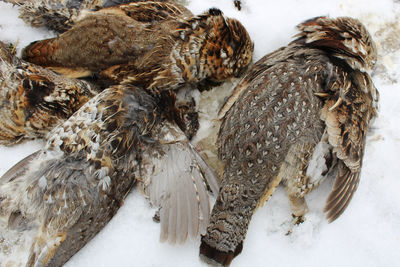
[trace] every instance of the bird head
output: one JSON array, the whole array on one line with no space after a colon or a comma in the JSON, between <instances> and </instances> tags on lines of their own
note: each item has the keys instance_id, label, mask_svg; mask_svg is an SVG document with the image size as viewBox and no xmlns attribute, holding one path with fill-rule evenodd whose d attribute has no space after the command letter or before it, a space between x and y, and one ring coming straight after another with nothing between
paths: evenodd
<instances>
[{"instance_id":1,"label":"bird head","mask_svg":"<svg viewBox=\"0 0 400 267\"><path fill-rule=\"evenodd\" d=\"M243 74L251 62L254 49L254 45L246 29L238 20L230 18L226 18L220 10L216 9L211 9L206 13L207 17L207 24L209 28L205 41L206 41L205 48L207 62L210 66L210 79L214 81L223 81L232 77L238 77Z\"/></svg>"}]
</instances>

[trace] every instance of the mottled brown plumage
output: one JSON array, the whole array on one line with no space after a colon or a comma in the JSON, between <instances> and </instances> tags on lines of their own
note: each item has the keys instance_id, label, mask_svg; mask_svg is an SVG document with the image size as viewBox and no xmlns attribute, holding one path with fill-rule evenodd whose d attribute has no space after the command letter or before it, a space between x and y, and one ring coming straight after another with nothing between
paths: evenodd
<instances>
[{"instance_id":1,"label":"mottled brown plumage","mask_svg":"<svg viewBox=\"0 0 400 267\"><path fill-rule=\"evenodd\" d=\"M23 58L33 63L45 66L69 77L83 77L98 73L100 77L119 83L139 85L144 87L151 91L169 90L206 81L220 82L232 77L240 75L250 63L253 50L253 45L247 32L241 23L234 19L225 18L219 9L211 9L200 16L193 16L189 10L178 4L148 1L116 6L89 13L75 24L71 29L56 38L35 42L24 49Z\"/></svg>"},{"instance_id":2,"label":"mottled brown plumage","mask_svg":"<svg viewBox=\"0 0 400 267\"><path fill-rule=\"evenodd\" d=\"M14 56L4 43L0 43L0 145L11 145L25 139L29 139L42 138L57 124L64 121L76 111L92 97L100 91L96 86L92 85L87 82L60 76L53 72L44 68L21 60Z\"/></svg>"},{"instance_id":3,"label":"mottled brown plumage","mask_svg":"<svg viewBox=\"0 0 400 267\"><path fill-rule=\"evenodd\" d=\"M370 121L376 114L378 94L367 71L371 70L376 59L376 50L370 35L358 20L346 17L336 18L319 17L304 22L298 26L300 32L294 41L259 60L240 82L219 113L223 120L218 138L219 156L226 163L219 195L213 209L206 235L202 237L200 252L203 259L226 266L230 264L233 258L241 252L249 223L256 208L269 199L278 184L283 183L287 190L294 214L299 222L307 211L307 207L304 196L319 184L328 173L336 173L336 179L332 191L328 197L325 209L329 221L335 220L347 207L358 185L366 139Z\"/></svg>"},{"instance_id":4,"label":"mottled brown plumage","mask_svg":"<svg viewBox=\"0 0 400 267\"><path fill-rule=\"evenodd\" d=\"M185 95L182 99L177 99L175 93L171 91L165 91L162 95L162 101L169 102L168 106L168 110L165 111L169 117L170 120L175 122L190 140L195 136L200 125L199 122L199 116L195 100L191 97ZM165 106L166 103L161 104Z\"/></svg>"},{"instance_id":5,"label":"mottled brown plumage","mask_svg":"<svg viewBox=\"0 0 400 267\"><path fill-rule=\"evenodd\" d=\"M104 8L132 2L140 2L137 0L3 0L1 1L12 3L18 5L19 7L20 18L33 27L46 27L59 33L65 32L73 26L85 12L98 10ZM161 2L163 0L156 0Z\"/></svg>"},{"instance_id":6,"label":"mottled brown plumage","mask_svg":"<svg viewBox=\"0 0 400 267\"><path fill-rule=\"evenodd\" d=\"M119 85L106 89L91 99L66 121L52 130L49 134L44 148L21 161L0 178L0 262L6 266L61 266L102 229L115 214L136 181L152 205L160 209L161 229L161 240L183 243L187 238L193 238L204 231L209 219L210 209L207 189L209 185L215 193L218 189L218 183L211 170L193 148L181 130L164 116L159 100L151 96L144 90L128 85Z\"/></svg>"}]
</instances>

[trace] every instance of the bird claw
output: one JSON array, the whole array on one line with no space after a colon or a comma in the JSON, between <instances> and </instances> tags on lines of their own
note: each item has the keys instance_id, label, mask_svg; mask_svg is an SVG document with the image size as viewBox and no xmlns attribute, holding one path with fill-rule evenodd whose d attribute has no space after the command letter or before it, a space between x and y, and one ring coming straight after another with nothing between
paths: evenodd
<instances>
[{"instance_id":1,"label":"bird claw","mask_svg":"<svg viewBox=\"0 0 400 267\"><path fill-rule=\"evenodd\" d=\"M325 98L326 97L330 96L330 94L329 93L321 92L317 92L315 93L314 94L314 95Z\"/></svg>"},{"instance_id":2,"label":"bird claw","mask_svg":"<svg viewBox=\"0 0 400 267\"><path fill-rule=\"evenodd\" d=\"M304 222L305 221L305 217L303 216L298 216L292 215L293 217L293 223L294 225L298 225Z\"/></svg>"},{"instance_id":3,"label":"bird claw","mask_svg":"<svg viewBox=\"0 0 400 267\"><path fill-rule=\"evenodd\" d=\"M342 103L343 100L340 96L337 101L333 106L329 108L329 111L332 111L336 108Z\"/></svg>"},{"instance_id":4,"label":"bird claw","mask_svg":"<svg viewBox=\"0 0 400 267\"><path fill-rule=\"evenodd\" d=\"M292 217L293 217L291 225L289 229L286 233L285 235L287 236L291 234L293 230L294 227L304 222L305 221L305 217L303 215L301 216L297 216L293 214L292 213Z\"/></svg>"},{"instance_id":5,"label":"bird claw","mask_svg":"<svg viewBox=\"0 0 400 267\"><path fill-rule=\"evenodd\" d=\"M153 219L154 222L159 223L160 223L160 210L157 210L154 215L152 219Z\"/></svg>"}]
</instances>

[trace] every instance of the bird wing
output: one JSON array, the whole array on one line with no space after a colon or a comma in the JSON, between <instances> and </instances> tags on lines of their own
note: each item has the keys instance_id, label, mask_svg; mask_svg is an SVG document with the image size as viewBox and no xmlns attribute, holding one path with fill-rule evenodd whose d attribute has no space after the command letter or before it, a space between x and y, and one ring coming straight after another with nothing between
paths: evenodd
<instances>
[{"instance_id":1,"label":"bird wing","mask_svg":"<svg viewBox=\"0 0 400 267\"><path fill-rule=\"evenodd\" d=\"M153 99L142 90L131 86L116 86L105 90L95 96L65 122L49 133L47 143L44 149L20 162L1 178L0 191L0 234L8 229L15 231L15 234L23 236L21 241L29 251L27 263L33 266L61 266L104 227L117 211L134 183L137 169L137 155L141 148L140 140L154 124L158 116ZM11 248L18 250L19 244L12 243ZM31 241L22 242L25 237Z\"/></svg>"},{"instance_id":2,"label":"bird wing","mask_svg":"<svg viewBox=\"0 0 400 267\"><path fill-rule=\"evenodd\" d=\"M339 217L347 207L353 195L357 188L359 182L363 156L365 147L366 136L369 128L370 121L376 114L376 108L377 92L368 74L360 73L352 74L352 78L344 75L342 84L333 83L331 89L335 94L335 99L330 99L326 101L321 113L321 119L325 121L329 142L333 147L333 151L336 155L338 159L338 173L332 191L328 197L324 211L327 213L327 217L330 222Z\"/></svg>"},{"instance_id":3,"label":"bird wing","mask_svg":"<svg viewBox=\"0 0 400 267\"><path fill-rule=\"evenodd\" d=\"M66 230L77 221L85 209L85 201L80 197L85 189L81 188L81 184L68 182L75 179L79 180L79 175L83 175L82 170L88 169L87 164L83 164L77 160L72 164L64 164L64 159L61 152L49 152L42 150L32 154L15 165L1 178L0 189L0 235L8 246L7 253L3 253L0 248L0 259L4 262L16 263L20 261L34 265L38 263L45 265L45 259L50 260L53 254L50 250L55 251L65 238L59 238L66 235ZM22 250L22 254L17 253Z\"/></svg>"},{"instance_id":4,"label":"bird wing","mask_svg":"<svg viewBox=\"0 0 400 267\"><path fill-rule=\"evenodd\" d=\"M168 2L152 1L145 1L141 2L137 2L121 5L107 9L103 9L97 12L109 12L117 9L123 11L125 15L131 18L140 22L147 23L153 23L169 19L177 19L186 17L193 16L193 15L188 9L181 5L173 3Z\"/></svg>"},{"instance_id":5,"label":"bird wing","mask_svg":"<svg viewBox=\"0 0 400 267\"><path fill-rule=\"evenodd\" d=\"M168 122L164 122L159 133L159 144L155 151L149 153L144 155L141 166L141 178L142 182L139 184L144 193L149 199L152 205L160 208L161 233L159 238L162 242L167 240L171 243L184 243L188 238L195 239L200 233L204 233L209 220L210 213L210 209L208 187L216 195L219 189L218 180L211 169L194 148L178 127Z\"/></svg>"}]
</instances>

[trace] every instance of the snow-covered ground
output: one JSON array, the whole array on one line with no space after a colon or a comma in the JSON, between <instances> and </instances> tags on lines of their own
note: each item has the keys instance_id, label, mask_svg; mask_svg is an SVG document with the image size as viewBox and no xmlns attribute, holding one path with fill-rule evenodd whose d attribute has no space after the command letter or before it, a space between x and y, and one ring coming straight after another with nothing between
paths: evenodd
<instances>
[{"instance_id":1,"label":"snow-covered ground","mask_svg":"<svg viewBox=\"0 0 400 267\"><path fill-rule=\"evenodd\" d=\"M289 42L295 33L295 25L308 18L321 15L338 16L352 16L360 19L367 27L377 43L379 51L379 62L373 77L376 86L380 92L380 113L372 128L368 137L360 185L349 207L339 219L329 225L325 219L322 210L332 182L327 181L307 198L310 210L305 222L295 227L290 235L285 235L290 227L291 215L289 204L284 191L280 187L265 206L257 211L250 225L243 251L233 262L232 266L400 266L400 162L400 3L392 0L302 0L282 0L276 1L254 0L242 0L243 10L238 12L233 6L232 0L189 0L188 8L198 14L211 7L219 7L227 16L238 18L247 28L255 44L255 60ZM180 246L173 246L159 242L159 225L152 221L154 211L138 191L134 190L127 198L123 206L112 220L100 233L66 264L66 266L206 266L198 258L199 239ZM18 42L19 50L33 40L46 38L53 35L43 29L33 29L25 25L18 17L17 9L8 4L0 3L0 40L7 42ZM22 158L43 146L41 140L12 147L0 147L0 175Z\"/></svg>"}]
</instances>

